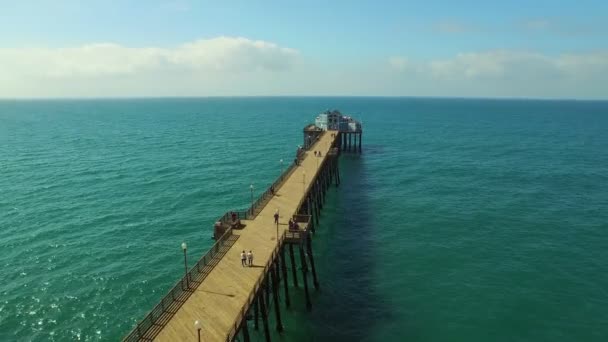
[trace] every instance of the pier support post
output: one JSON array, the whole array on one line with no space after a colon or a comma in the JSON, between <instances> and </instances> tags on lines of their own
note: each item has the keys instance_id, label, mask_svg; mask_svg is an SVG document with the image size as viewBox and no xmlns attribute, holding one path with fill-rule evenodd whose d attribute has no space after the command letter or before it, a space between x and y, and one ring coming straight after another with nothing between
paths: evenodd
<instances>
[{"instance_id":1,"label":"pier support post","mask_svg":"<svg viewBox=\"0 0 608 342\"><path fill-rule=\"evenodd\" d=\"M336 187L339 187L340 183L340 175L339 168L336 162L335 169L336 180L335 183Z\"/></svg>"},{"instance_id":2,"label":"pier support post","mask_svg":"<svg viewBox=\"0 0 608 342\"><path fill-rule=\"evenodd\" d=\"M281 275L280 269L282 262L282 261L279 254L277 254L276 259L275 268L277 272L277 278L279 283L283 280L282 273ZM280 285L276 285L279 287L280 287ZM279 295L280 297L280 293L279 291Z\"/></svg>"},{"instance_id":3,"label":"pier support post","mask_svg":"<svg viewBox=\"0 0 608 342\"><path fill-rule=\"evenodd\" d=\"M241 331L242 329L243 338L244 342L250 342L250 337L248 329L248 325L247 320L244 320L242 324Z\"/></svg>"},{"instance_id":4,"label":"pier support post","mask_svg":"<svg viewBox=\"0 0 608 342\"><path fill-rule=\"evenodd\" d=\"M312 240L309 238L307 238L307 248L311 266L313 278L313 283L315 287L316 290L318 290L320 286L317 277L312 247Z\"/></svg>"},{"instance_id":5,"label":"pier support post","mask_svg":"<svg viewBox=\"0 0 608 342\"><path fill-rule=\"evenodd\" d=\"M285 303L287 308L291 307L290 306L290 302L288 288L289 288L287 270L285 256L285 247L284 245L282 249L281 247L281 264L283 279L285 298Z\"/></svg>"},{"instance_id":6,"label":"pier support post","mask_svg":"<svg viewBox=\"0 0 608 342\"><path fill-rule=\"evenodd\" d=\"M257 331L259 328L259 299L261 294L258 294L256 297L254 305L254 329Z\"/></svg>"},{"instance_id":7,"label":"pier support post","mask_svg":"<svg viewBox=\"0 0 608 342\"><path fill-rule=\"evenodd\" d=\"M295 259L293 249L293 245L291 244L289 244L290 255L291 263L292 275L294 283L294 287L298 288L299 287L298 285L297 272Z\"/></svg>"},{"instance_id":8,"label":"pier support post","mask_svg":"<svg viewBox=\"0 0 608 342\"><path fill-rule=\"evenodd\" d=\"M261 300L260 302L262 317L264 328L265 338L266 342L270 342L271 341L270 336L270 334L268 322L267 307L265 301L266 300Z\"/></svg>"},{"instance_id":9,"label":"pier support post","mask_svg":"<svg viewBox=\"0 0 608 342\"><path fill-rule=\"evenodd\" d=\"M276 329L279 333L283 331L283 327L281 319L280 311L279 294L278 296L279 289L278 282L279 284L278 277L278 272L276 268L277 267L274 267L271 274L273 282L273 297L275 313L276 325Z\"/></svg>"},{"instance_id":10,"label":"pier support post","mask_svg":"<svg viewBox=\"0 0 608 342\"><path fill-rule=\"evenodd\" d=\"M265 297L264 295L265 299L266 309L269 310L270 292L270 282L268 281L268 274L266 274L265 277L267 278L265 281Z\"/></svg>"},{"instance_id":11,"label":"pier support post","mask_svg":"<svg viewBox=\"0 0 608 342\"><path fill-rule=\"evenodd\" d=\"M353 142L352 141L352 133L348 133L348 150L351 151L352 151Z\"/></svg>"},{"instance_id":12,"label":"pier support post","mask_svg":"<svg viewBox=\"0 0 608 342\"><path fill-rule=\"evenodd\" d=\"M347 151L347 134L345 133L343 133L343 151Z\"/></svg>"},{"instance_id":13,"label":"pier support post","mask_svg":"<svg viewBox=\"0 0 608 342\"><path fill-rule=\"evenodd\" d=\"M300 255L302 270L303 279L305 292L306 306L307 310L311 310L312 308L312 304L311 304L309 292L307 280L307 271L308 271L304 249L302 245L300 245Z\"/></svg>"},{"instance_id":14,"label":"pier support post","mask_svg":"<svg viewBox=\"0 0 608 342\"><path fill-rule=\"evenodd\" d=\"M318 200L316 196L315 195L315 200L314 204L316 224L317 226L319 223L319 219L320 213Z\"/></svg>"},{"instance_id":15,"label":"pier support post","mask_svg":"<svg viewBox=\"0 0 608 342\"><path fill-rule=\"evenodd\" d=\"M322 209L323 207L324 197L321 188L321 181L320 179L317 183L316 189L316 193L318 201L319 208ZM324 172L323 177L325 177L325 173Z\"/></svg>"},{"instance_id":16,"label":"pier support post","mask_svg":"<svg viewBox=\"0 0 608 342\"><path fill-rule=\"evenodd\" d=\"M328 184L330 184L331 180L332 173L331 164L330 164L325 172L325 176L322 180L321 185L321 189L323 194L323 198L325 198L325 194Z\"/></svg>"}]
</instances>

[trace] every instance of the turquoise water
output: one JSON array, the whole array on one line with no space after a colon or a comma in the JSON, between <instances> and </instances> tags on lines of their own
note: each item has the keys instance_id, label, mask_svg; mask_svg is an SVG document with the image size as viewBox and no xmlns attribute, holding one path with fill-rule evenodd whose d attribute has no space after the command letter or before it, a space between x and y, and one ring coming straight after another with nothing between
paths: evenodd
<instances>
[{"instance_id":1,"label":"turquoise water","mask_svg":"<svg viewBox=\"0 0 608 342\"><path fill-rule=\"evenodd\" d=\"M305 312L301 290L292 289L293 308L285 313L285 341L333 340L476 341L606 341L608 335L608 102L360 98L219 98L211 99L0 101L0 340L116 340L128 332L182 275L181 241L188 241L191 265L211 245L212 221L228 210L248 206L250 183L263 190L280 172L279 159L291 160L301 137L301 128L326 108L336 108L364 119L364 154L341 156L342 186L331 191L313 244L322 290L313 294L313 312Z\"/></svg>"}]
</instances>

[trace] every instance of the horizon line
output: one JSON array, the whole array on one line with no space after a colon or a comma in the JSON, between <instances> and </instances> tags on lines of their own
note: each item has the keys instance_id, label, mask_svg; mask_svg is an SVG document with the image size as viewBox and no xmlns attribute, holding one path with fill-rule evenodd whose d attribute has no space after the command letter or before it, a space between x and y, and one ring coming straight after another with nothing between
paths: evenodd
<instances>
[{"instance_id":1,"label":"horizon line","mask_svg":"<svg viewBox=\"0 0 608 342\"><path fill-rule=\"evenodd\" d=\"M50 101L73 100L80 100L84 101L91 100L144 100L167 99L210 99L233 98L336 98L378 98L401 99L429 99L464 100L511 100L534 101L573 101L596 102L607 102L608 98L571 98L549 97L497 96L482 96L478 97L472 96L432 96L420 95L416 96L406 95L213 95L207 96L203 95L189 96L174 95L152 96L142 95L144 96L87 96L71 97L67 96L47 97L0 97L0 101L4 102L11 101Z\"/></svg>"}]
</instances>

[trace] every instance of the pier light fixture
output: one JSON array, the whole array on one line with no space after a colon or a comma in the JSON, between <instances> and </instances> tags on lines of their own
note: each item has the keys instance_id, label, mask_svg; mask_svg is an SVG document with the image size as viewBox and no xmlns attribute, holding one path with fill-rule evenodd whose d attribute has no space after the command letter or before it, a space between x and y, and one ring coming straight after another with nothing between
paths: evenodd
<instances>
[{"instance_id":1,"label":"pier light fixture","mask_svg":"<svg viewBox=\"0 0 608 342\"><path fill-rule=\"evenodd\" d=\"M281 176L283 173L283 159L280 159L281 171Z\"/></svg>"},{"instance_id":2,"label":"pier light fixture","mask_svg":"<svg viewBox=\"0 0 608 342\"><path fill-rule=\"evenodd\" d=\"M306 172L304 169L302 173L303 177L303 192L305 196L305 189L306 185L305 187L306 179Z\"/></svg>"},{"instance_id":3,"label":"pier light fixture","mask_svg":"<svg viewBox=\"0 0 608 342\"><path fill-rule=\"evenodd\" d=\"M198 338L198 342L202 341L201 340L201 331L202 327L200 322L201 321L197 320L194 322L194 326L197 332Z\"/></svg>"},{"instance_id":4,"label":"pier light fixture","mask_svg":"<svg viewBox=\"0 0 608 342\"><path fill-rule=\"evenodd\" d=\"M189 281L187 263L187 244L184 242L182 242L181 247L183 251L184 255L184 262L185 272L186 284L186 288L189 289Z\"/></svg>"}]
</instances>

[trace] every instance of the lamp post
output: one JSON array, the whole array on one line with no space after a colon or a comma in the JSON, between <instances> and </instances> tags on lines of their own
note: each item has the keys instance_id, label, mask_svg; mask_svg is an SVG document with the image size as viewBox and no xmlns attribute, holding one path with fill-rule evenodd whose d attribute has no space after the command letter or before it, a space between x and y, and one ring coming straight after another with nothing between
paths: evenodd
<instances>
[{"instance_id":1,"label":"lamp post","mask_svg":"<svg viewBox=\"0 0 608 342\"><path fill-rule=\"evenodd\" d=\"M277 242L278 244L279 234L279 221L277 218L276 227L276 236ZM275 214L276 214L278 218L279 216L279 210L277 207Z\"/></svg>"},{"instance_id":2,"label":"lamp post","mask_svg":"<svg viewBox=\"0 0 608 342\"><path fill-rule=\"evenodd\" d=\"M283 173L283 159L280 159L281 171L281 176Z\"/></svg>"},{"instance_id":3,"label":"lamp post","mask_svg":"<svg viewBox=\"0 0 608 342\"><path fill-rule=\"evenodd\" d=\"M302 173L303 177L303 195L305 195L305 186L306 178L306 174L305 169Z\"/></svg>"},{"instance_id":4,"label":"lamp post","mask_svg":"<svg viewBox=\"0 0 608 342\"><path fill-rule=\"evenodd\" d=\"M199 320L196 320L194 323L195 329L197 330L198 338L198 342L202 341L201 340L201 328L202 330L201 324Z\"/></svg>"},{"instance_id":5,"label":"lamp post","mask_svg":"<svg viewBox=\"0 0 608 342\"><path fill-rule=\"evenodd\" d=\"M253 184L250 185L251 199L251 215L253 215L253 209L254 211L253 206L253 194L254 188Z\"/></svg>"},{"instance_id":6,"label":"lamp post","mask_svg":"<svg viewBox=\"0 0 608 342\"><path fill-rule=\"evenodd\" d=\"M182 242L181 247L184 253L184 259L185 275L187 288L189 289L189 284L187 264L187 244L184 242Z\"/></svg>"}]
</instances>

